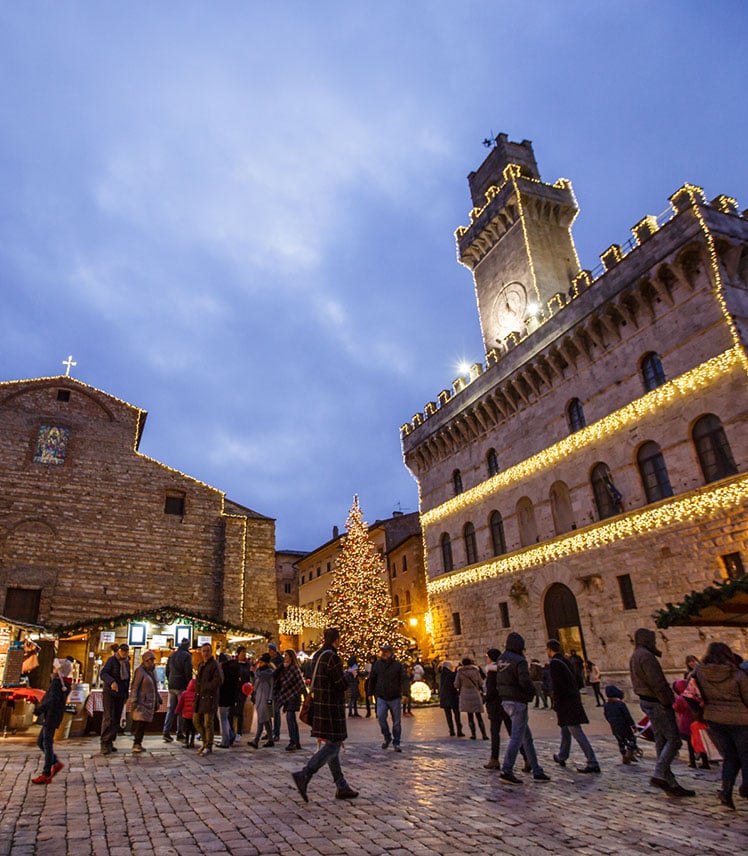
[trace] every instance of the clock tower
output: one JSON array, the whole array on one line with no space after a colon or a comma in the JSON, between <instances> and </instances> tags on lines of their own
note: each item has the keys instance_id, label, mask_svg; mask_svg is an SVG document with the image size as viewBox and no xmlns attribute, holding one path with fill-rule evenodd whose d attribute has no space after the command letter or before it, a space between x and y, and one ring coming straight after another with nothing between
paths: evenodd
<instances>
[{"instance_id":1,"label":"clock tower","mask_svg":"<svg viewBox=\"0 0 748 856\"><path fill-rule=\"evenodd\" d=\"M567 179L560 179L552 185L541 181L531 141L511 142L503 132L492 143L491 151L481 166L468 177L473 206L470 225L458 228L456 232L459 261L473 272L482 332L486 352L497 349L501 352L504 340L512 333L524 335L533 318L540 320L548 315L548 301L560 292L565 298L580 267L571 233L571 226L578 211L571 184Z\"/></svg>"}]
</instances>

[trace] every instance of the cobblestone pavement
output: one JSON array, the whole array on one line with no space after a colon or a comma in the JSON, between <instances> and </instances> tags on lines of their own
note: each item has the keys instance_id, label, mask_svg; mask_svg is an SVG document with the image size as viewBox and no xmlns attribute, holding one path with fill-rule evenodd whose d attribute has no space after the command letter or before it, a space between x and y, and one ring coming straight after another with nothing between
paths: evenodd
<instances>
[{"instance_id":1,"label":"cobblestone pavement","mask_svg":"<svg viewBox=\"0 0 748 856\"><path fill-rule=\"evenodd\" d=\"M175 743L165 745L159 736L146 736L144 755L132 756L129 737L120 737L118 755L101 757L96 737L63 741L57 751L66 766L50 786L34 786L29 779L41 771L41 754L28 738L0 739L0 854L55 856L93 856L225 854L305 854L391 854L563 854L719 854L745 853L748 840L748 801L738 799L735 813L717 803L718 771L688 770L681 760L675 770L681 781L697 790L697 798L676 801L648 785L654 760L651 744L644 743L645 757L637 766L624 767L600 713L592 707L589 731L603 768L602 776L579 775L573 766L583 758L574 744L569 766L562 770L550 759L557 746L555 718L551 712L533 712L531 719L541 760L553 781L541 785L525 774L522 786L502 784L496 771L484 769L489 743L448 737L440 709L423 709L404 721L403 754L383 750L375 719L353 719L342 762L349 783L361 793L357 801L335 801L331 777L325 768L310 782L310 804L303 803L290 778L314 749L306 727L301 725L304 751L284 752L284 743L254 752L244 744L201 757Z\"/></svg>"}]
</instances>

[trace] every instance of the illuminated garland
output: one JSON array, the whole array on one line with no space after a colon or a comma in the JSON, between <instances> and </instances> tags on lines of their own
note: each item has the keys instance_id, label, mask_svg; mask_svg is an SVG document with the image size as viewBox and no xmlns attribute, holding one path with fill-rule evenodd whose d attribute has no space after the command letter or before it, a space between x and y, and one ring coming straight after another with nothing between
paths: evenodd
<instances>
[{"instance_id":1,"label":"illuminated garland","mask_svg":"<svg viewBox=\"0 0 748 856\"><path fill-rule=\"evenodd\" d=\"M608 522L600 522L538 546L534 546L470 568L439 577L427 582L427 591L431 595L553 562L577 553L599 548L672 525L710 516L716 512L740 506L748 501L748 475L741 475L728 483L715 488L702 488L688 496L665 500L658 506L628 513Z\"/></svg>"},{"instance_id":2,"label":"illuminated garland","mask_svg":"<svg viewBox=\"0 0 748 856\"><path fill-rule=\"evenodd\" d=\"M295 606L288 606L285 611L285 618L279 619L279 633L286 635L299 635L305 627L310 628L322 628L326 627L324 615L321 611Z\"/></svg>"},{"instance_id":3,"label":"illuminated garland","mask_svg":"<svg viewBox=\"0 0 748 856\"><path fill-rule=\"evenodd\" d=\"M452 498L421 515L422 526L426 527L482 501L515 482L521 481L565 459L570 455L592 445L615 432L620 431L661 407L677 399L698 391L728 373L745 359L742 347L737 346L720 354L644 395L618 410L565 438L542 451Z\"/></svg>"}]
</instances>

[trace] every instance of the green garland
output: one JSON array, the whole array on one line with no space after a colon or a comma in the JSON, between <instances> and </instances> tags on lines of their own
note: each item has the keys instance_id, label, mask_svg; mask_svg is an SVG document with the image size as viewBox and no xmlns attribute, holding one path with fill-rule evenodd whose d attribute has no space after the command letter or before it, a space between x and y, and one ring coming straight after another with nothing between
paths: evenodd
<instances>
[{"instance_id":1,"label":"green garland","mask_svg":"<svg viewBox=\"0 0 748 856\"><path fill-rule=\"evenodd\" d=\"M120 614L115 616L97 617L63 625L58 625L51 628L60 636L70 636L95 630L107 630L133 622L154 621L167 625L183 622L200 631L238 635L259 636L269 639L271 634L264 630L249 628L217 620L209 615L196 612L189 612L178 607L165 605L140 611Z\"/></svg>"},{"instance_id":2,"label":"green garland","mask_svg":"<svg viewBox=\"0 0 748 856\"><path fill-rule=\"evenodd\" d=\"M716 583L699 592L693 590L678 606L667 602L667 608L657 611L653 616L658 628L663 629L674 625L679 626L689 625L688 619L710 606L725 602L738 593L748 593L748 574L736 580L728 580Z\"/></svg>"}]
</instances>

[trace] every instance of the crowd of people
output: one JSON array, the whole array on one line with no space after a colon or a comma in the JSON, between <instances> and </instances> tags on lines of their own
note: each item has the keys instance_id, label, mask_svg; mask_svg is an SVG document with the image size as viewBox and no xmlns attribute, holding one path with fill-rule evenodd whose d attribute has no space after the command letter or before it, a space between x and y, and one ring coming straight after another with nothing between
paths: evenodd
<instances>
[{"instance_id":1,"label":"crowd of people","mask_svg":"<svg viewBox=\"0 0 748 856\"><path fill-rule=\"evenodd\" d=\"M165 674L168 685L168 704L163 723L163 739L193 750L199 734L198 754L211 754L215 748L228 749L255 725L255 732L246 745L255 750L274 746L280 739L282 717L285 713L289 753L302 748L297 717L301 709L319 748L293 778L303 799L308 800L307 789L314 774L326 764L330 769L339 799L353 799L358 793L348 785L340 764L340 749L347 736L346 718L356 717L362 688L367 717L374 710L382 735L382 750L402 751L402 717L409 715L411 684L424 680L437 692L450 736L491 741L486 769L497 769L501 780L514 786L523 783L515 768L520 755L524 772L537 782L551 781L538 758L529 721L529 705L554 710L559 730L559 745L552 762L565 768L574 742L585 757L577 772L596 776L602 769L583 727L589 722L580 693L588 684L618 743L623 764L635 764L641 755L636 736L650 730L657 754L651 785L675 797L692 797L696 793L677 782L670 766L685 740L691 766L708 767L715 748L722 760L720 803L734 809L733 791L739 774L743 776L738 795L748 799L748 665L724 643L712 643L701 661L689 654L683 678L670 684L661 668L654 630L637 629L630 664L631 685L647 721L637 725L620 688L610 683L601 691L602 676L594 663L586 662L574 651L565 654L558 639L547 640L545 662L526 658L524 637L509 632L503 649L489 648L483 665L466 656L457 664L449 660L425 666L418 660L410 666L398 661L390 644L362 667L351 656L345 668L338 652L341 637L335 628L326 629L321 649L302 665L293 649L281 653L273 642L255 661L244 647L215 656L211 644L202 644L196 672L187 639L167 659ZM154 720L160 701L154 653L146 650L131 676L128 645L121 643L102 667L103 699L101 754L115 753L124 704L130 699L132 753L142 753L146 726ZM38 743L44 754L44 771L32 781L47 785L64 766L54 753L54 732L60 722L71 683L69 661L56 659L54 677L38 710L42 723ZM501 757L501 726L509 736ZM216 743L214 725L219 722L220 739ZM468 736L463 729L462 714L466 715Z\"/></svg>"}]
</instances>

